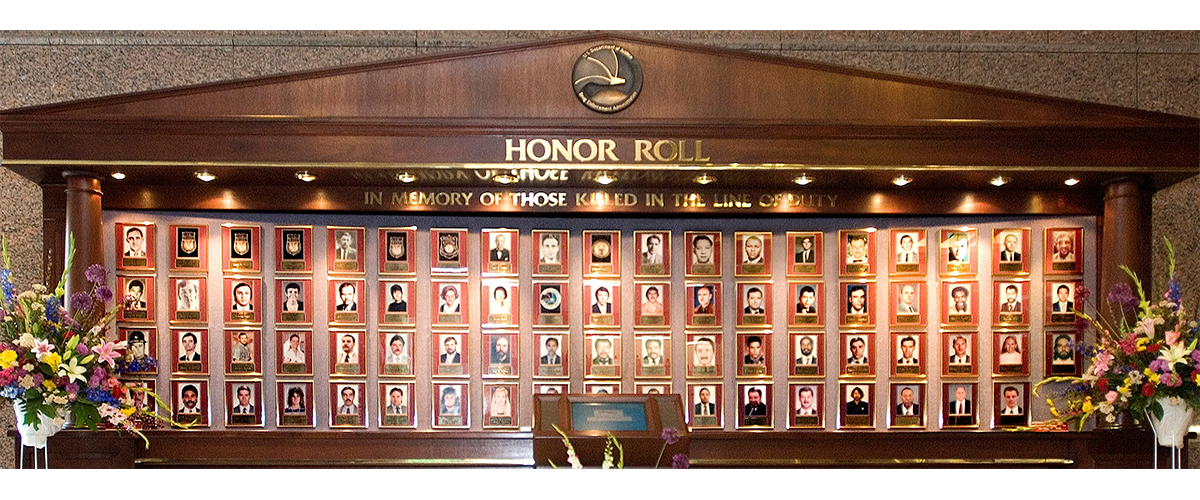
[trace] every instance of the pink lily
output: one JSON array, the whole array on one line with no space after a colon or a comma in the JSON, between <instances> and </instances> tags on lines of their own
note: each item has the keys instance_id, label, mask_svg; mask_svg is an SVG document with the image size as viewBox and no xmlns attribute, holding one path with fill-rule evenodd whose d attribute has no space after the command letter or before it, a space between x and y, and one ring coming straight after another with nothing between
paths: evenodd
<instances>
[{"instance_id":1,"label":"pink lily","mask_svg":"<svg viewBox=\"0 0 1200 500\"><path fill-rule=\"evenodd\" d=\"M1168 345L1173 345L1180 341L1181 333L1177 328L1176 330L1166 331L1165 334L1165 340Z\"/></svg>"},{"instance_id":2,"label":"pink lily","mask_svg":"<svg viewBox=\"0 0 1200 500\"><path fill-rule=\"evenodd\" d=\"M34 346L33 349L39 359L54 350L56 347L45 340L38 340Z\"/></svg>"},{"instance_id":3,"label":"pink lily","mask_svg":"<svg viewBox=\"0 0 1200 500\"><path fill-rule=\"evenodd\" d=\"M92 347L92 352L96 355L97 363L102 363L107 362L110 366L115 367L115 359L121 355L116 349L116 345L110 341L104 342L104 344Z\"/></svg>"}]
</instances>

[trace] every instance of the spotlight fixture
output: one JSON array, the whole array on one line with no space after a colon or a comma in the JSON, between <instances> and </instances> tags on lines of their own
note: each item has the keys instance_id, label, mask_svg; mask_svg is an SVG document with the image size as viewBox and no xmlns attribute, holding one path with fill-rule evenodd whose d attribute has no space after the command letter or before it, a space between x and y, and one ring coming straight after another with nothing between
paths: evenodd
<instances>
[{"instance_id":1,"label":"spotlight fixture","mask_svg":"<svg viewBox=\"0 0 1200 500\"><path fill-rule=\"evenodd\" d=\"M998 187L1002 186L1010 182L1010 179L1002 176L996 176L989 181L991 185Z\"/></svg>"},{"instance_id":2,"label":"spotlight fixture","mask_svg":"<svg viewBox=\"0 0 1200 500\"><path fill-rule=\"evenodd\" d=\"M896 177L891 181L897 186L904 186L912 182L914 179L904 175L900 176Z\"/></svg>"},{"instance_id":3,"label":"spotlight fixture","mask_svg":"<svg viewBox=\"0 0 1200 500\"><path fill-rule=\"evenodd\" d=\"M517 177L509 173L501 173L494 176L493 179L495 182L506 185L514 183L518 181Z\"/></svg>"},{"instance_id":4,"label":"spotlight fixture","mask_svg":"<svg viewBox=\"0 0 1200 500\"><path fill-rule=\"evenodd\" d=\"M615 181L616 181L616 177L606 172L603 172L596 176L594 180L598 183L602 185L608 185Z\"/></svg>"},{"instance_id":5,"label":"spotlight fixture","mask_svg":"<svg viewBox=\"0 0 1200 500\"><path fill-rule=\"evenodd\" d=\"M205 170L206 171L199 171L194 173L194 176L198 179L204 182L210 182L216 179L216 176Z\"/></svg>"},{"instance_id":6,"label":"spotlight fixture","mask_svg":"<svg viewBox=\"0 0 1200 500\"><path fill-rule=\"evenodd\" d=\"M111 173L111 177L117 180L121 180L125 178L126 178L126 174L118 171L116 172Z\"/></svg>"},{"instance_id":7,"label":"spotlight fixture","mask_svg":"<svg viewBox=\"0 0 1200 500\"><path fill-rule=\"evenodd\" d=\"M694 182L703 185L707 185L712 183L716 181L716 178L705 173L701 175L694 178Z\"/></svg>"},{"instance_id":8,"label":"spotlight fixture","mask_svg":"<svg viewBox=\"0 0 1200 500\"><path fill-rule=\"evenodd\" d=\"M295 173L295 177L299 180L306 182L311 182L317 179L317 177L311 174L307 171L300 171Z\"/></svg>"},{"instance_id":9,"label":"spotlight fixture","mask_svg":"<svg viewBox=\"0 0 1200 500\"><path fill-rule=\"evenodd\" d=\"M804 186L810 184L813 180L812 178L808 178L806 174L802 174L794 179L793 182L798 185Z\"/></svg>"},{"instance_id":10,"label":"spotlight fixture","mask_svg":"<svg viewBox=\"0 0 1200 500\"><path fill-rule=\"evenodd\" d=\"M1064 184L1068 186L1073 186L1077 185L1080 181L1079 179L1072 177L1064 181Z\"/></svg>"},{"instance_id":11,"label":"spotlight fixture","mask_svg":"<svg viewBox=\"0 0 1200 500\"><path fill-rule=\"evenodd\" d=\"M396 175L396 179L401 182L405 183L409 183L414 182L417 178L413 175L407 172L403 172Z\"/></svg>"}]
</instances>

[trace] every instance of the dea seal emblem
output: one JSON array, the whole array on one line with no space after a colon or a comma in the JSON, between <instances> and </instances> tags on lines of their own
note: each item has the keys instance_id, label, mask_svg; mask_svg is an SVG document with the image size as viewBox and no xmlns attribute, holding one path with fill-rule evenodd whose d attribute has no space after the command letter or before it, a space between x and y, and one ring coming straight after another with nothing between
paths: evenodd
<instances>
[{"instance_id":1,"label":"dea seal emblem","mask_svg":"<svg viewBox=\"0 0 1200 500\"><path fill-rule=\"evenodd\" d=\"M640 93L642 82L642 72L639 63L628 50L614 44L606 44L592 47L585 51L575 62L572 77L574 92L584 105L590 109L604 113L612 113L620 111L630 106Z\"/></svg>"}]
</instances>

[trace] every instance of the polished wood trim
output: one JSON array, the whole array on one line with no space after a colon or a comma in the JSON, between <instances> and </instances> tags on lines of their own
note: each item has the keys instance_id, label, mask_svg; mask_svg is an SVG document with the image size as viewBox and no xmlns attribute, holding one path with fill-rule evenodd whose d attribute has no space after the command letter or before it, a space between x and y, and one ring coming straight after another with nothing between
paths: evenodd
<instances>
[{"instance_id":1,"label":"polished wood trim","mask_svg":"<svg viewBox=\"0 0 1200 500\"><path fill-rule=\"evenodd\" d=\"M1153 244L1149 223L1151 212L1149 204L1150 194L1135 179L1121 179L1106 186L1100 236L1099 282L1096 303L1105 304L1108 291L1119 282L1135 287L1134 283L1120 267L1127 266L1145 285L1151 283L1151 251Z\"/></svg>"},{"instance_id":2,"label":"polished wood trim","mask_svg":"<svg viewBox=\"0 0 1200 500\"><path fill-rule=\"evenodd\" d=\"M91 284L86 280L85 271L92 264L104 264L104 253L102 231L101 199L103 195L99 178L88 172L67 171L63 175L66 179L66 215L65 219L66 233L63 240L69 243L73 236L74 246L74 258L65 291L65 296L70 297L76 292L82 292L91 290Z\"/></svg>"}]
</instances>

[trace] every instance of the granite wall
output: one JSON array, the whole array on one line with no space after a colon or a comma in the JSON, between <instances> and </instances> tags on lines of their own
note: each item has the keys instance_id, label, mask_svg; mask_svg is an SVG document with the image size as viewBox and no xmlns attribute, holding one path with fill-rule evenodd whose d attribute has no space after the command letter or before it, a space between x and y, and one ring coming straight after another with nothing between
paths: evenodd
<instances>
[{"instance_id":1,"label":"granite wall","mask_svg":"<svg viewBox=\"0 0 1200 500\"><path fill-rule=\"evenodd\" d=\"M631 35L691 42L943 80L1200 117L1200 31L862 31L639 31ZM0 31L0 109L327 67L573 34L565 31L407 31L117 31ZM41 190L6 169L0 169L0 227L6 237L18 284L24 286L41 277ZM1184 284L1200 284L1200 223L1195 216L1200 208L1200 179L1193 179L1156 194L1153 204L1156 273L1165 270L1161 239L1168 236L1183 260L1177 269ZM0 466L14 466L11 441L1 439ZM0 402L0 428L12 427L12 412ZM1192 464L1200 463L1200 443L1193 442Z\"/></svg>"}]
</instances>

